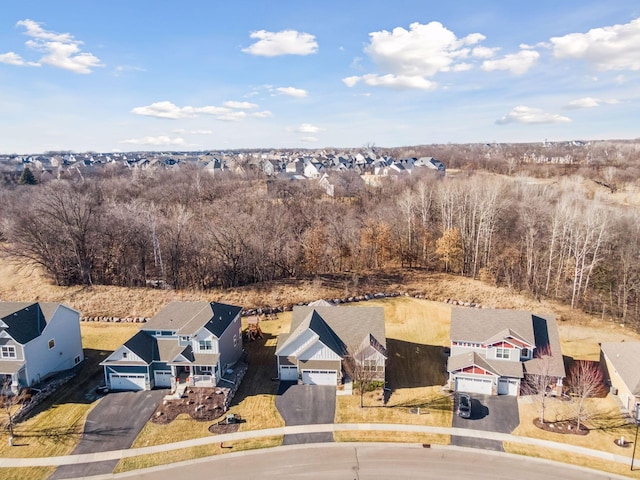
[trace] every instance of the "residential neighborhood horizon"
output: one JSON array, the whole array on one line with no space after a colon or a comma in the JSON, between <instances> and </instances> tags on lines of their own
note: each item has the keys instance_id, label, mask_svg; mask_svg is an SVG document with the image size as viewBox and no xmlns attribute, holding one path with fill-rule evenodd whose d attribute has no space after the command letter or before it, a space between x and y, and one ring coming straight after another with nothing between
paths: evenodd
<instances>
[{"instance_id":1,"label":"residential neighborhood horizon","mask_svg":"<svg viewBox=\"0 0 640 480\"><path fill-rule=\"evenodd\" d=\"M384 1L345 4L334 0L317 4L283 1L275 5L257 1L213 4L200 0L181 5L166 1L127 3L126 15L116 4L92 5L72 0L62 8L40 0L5 4L0 29L0 150L6 152L41 152L65 149L108 152L141 149L205 150L227 148L259 148L269 144L284 148L330 145L361 145L372 142L392 146L432 143L498 143L569 139L636 138L640 58L636 52L640 33L640 13L635 2L627 0L604 4L595 0L514 4L461 1L454 7L436 2L401 0L391 7Z\"/></svg>"}]
</instances>

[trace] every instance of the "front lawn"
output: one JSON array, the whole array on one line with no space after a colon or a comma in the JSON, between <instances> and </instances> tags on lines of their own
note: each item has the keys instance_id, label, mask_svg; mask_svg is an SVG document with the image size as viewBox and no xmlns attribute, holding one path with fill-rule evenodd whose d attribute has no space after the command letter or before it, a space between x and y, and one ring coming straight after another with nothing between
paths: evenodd
<instances>
[{"instance_id":1,"label":"front lawn","mask_svg":"<svg viewBox=\"0 0 640 480\"><path fill-rule=\"evenodd\" d=\"M452 426L452 408L450 396L441 391L446 379L446 355L444 347L449 345L449 331L451 308L445 304L407 297L397 297L392 299L377 300L355 305L370 306L382 306L385 310L385 322L388 356L386 377L388 392L387 404L383 406L380 392L365 395L365 408L359 408L359 396L356 390L352 396L338 396L337 401L335 423L392 423L437 426ZM449 436L440 435L404 434L395 437L387 432L338 432L334 435L337 441L393 441L449 444Z\"/></svg>"},{"instance_id":2,"label":"front lawn","mask_svg":"<svg viewBox=\"0 0 640 480\"><path fill-rule=\"evenodd\" d=\"M632 449L619 447L614 443L623 435L627 441L632 441L635 434L635 426L631 423L621 414L618 402L611 394L604 398L595 398L587 399L587 408L592 414L591 418L583 423L590 429L588 435L577 435L551 432L540 429L533 424L534 418L539 418L539 411L529 397L519 397L520 425L513 431L514 435L536 438L597 450L630 457ZM589 457L580 457L529 445L512 444L505 442L504 447L508 453L515 453L560 460L564 462L617 473L628 473L628 469L612 463ZM569 401L549 397L544 420L549 423L567 419L572 417L571 408Z\"/></svg>"},{"instance_id":3,"label":"front lawn","mask_svg":"<svg viewBox=\"0 0 640 480\"><path fill-rule=\"evenodd\" d=\"M83 323L81 329L85 358L74 378L51 397L38 406L33 416L17 425L15 429L15 447L8 446L8 432L2 431L0 438L0 456L21 458L65 455L71 453L79 441L87 415L96 402L96 397L92 395L93 387L103 382L102 369L98 364L109 353L116 348L137 331L139 326L134 324ZM2 469L2 478L26 480L47 478L55 468ZM6 423L5 411L0 413L0 422Z\"/></svg>"}]
</instances>

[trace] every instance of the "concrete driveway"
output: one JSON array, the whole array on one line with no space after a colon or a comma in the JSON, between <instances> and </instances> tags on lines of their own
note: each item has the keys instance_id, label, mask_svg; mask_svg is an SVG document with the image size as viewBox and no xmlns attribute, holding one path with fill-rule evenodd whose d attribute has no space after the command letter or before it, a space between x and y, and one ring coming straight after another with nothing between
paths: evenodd
<instances>
[{"instance_id":1,"label":"concrete driveway","mask_svg":"<svg viewBox=\"0 0 640 480\"><path fill-rule=\"evenodd\" d=\"M336 386L300 385L289 382L281 382L275 403L277 408L284 420L286 426L318 424L329 424L334 422L336 403ZM311 433L307 434L284 435L283 445L290 445L304 443L333 442L333 435L330 433Z\"/></svg>"},{"instance_id":2,"label":"concrete driveway","mask_svg":"<svg viewBox=\"0 0 640 480\"><path fill-rule=\"evenodd\" d=\"M472 417L466 420L454 414L452 426L462 428L503 433L511 433L519 424L519 414L517 396L493 396L477 394L470 394L472 401ZM498 451L503 451L502 442L453 436L451 441L452 445L487 449Z\"/></svg>"},{"instance_id":3,"label":"concrete driveway","mask_svg":"<svg viewBox=\"0 0 640 480\"><path fill-rule=\"evenodd\" d=\"M81 440L72 454L91 453L129 448L139 433L169 390L154 390L135 392L113 392L103 397L88 415ZM60 466L49 479L51 480L83 477L93 475L112 473L118 460L87 464Z\"/></svg>"}]
</instances>

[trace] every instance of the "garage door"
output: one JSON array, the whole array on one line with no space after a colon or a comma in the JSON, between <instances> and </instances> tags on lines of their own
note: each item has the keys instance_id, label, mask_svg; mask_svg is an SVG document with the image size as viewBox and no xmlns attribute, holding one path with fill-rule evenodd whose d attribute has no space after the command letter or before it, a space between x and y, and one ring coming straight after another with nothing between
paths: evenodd
<instances>
[{"instance_id":1,"label":"garage door","mask_svg":"<svg viewBox=\"0 0 640 480\"><path fill-rule=\"evenodd\" d=\"M455 390L465 392L471 393L492 394L492 380L483 378L473 377L456 377L456 381Z\"/></svg>"},{"instance_id":2,"label":"garage door","mask_svg":"<svg viewBox=\"0 0 640 480\"><path fill-rule=\"evenodd\" d=\"M112 373L110 376L110 388L113 390L145 390L145 374L118 374Z\"/></svg>"},{"instance_id":3,"label":"garage door","mask_svg":"<svg viewBox=\"0 0 640 480\"><path fill-rule=\"evenodd\" d=\"M285 381L298 381L298 371L297 366L288 366L290 365L284 366L280 366L280 380Z\"/></svg>"},{"instance_id":4,"label":"garage door","mask_svg":"<svg viewBox=\"0 0 640 480\"><path fill-rule=\"evenodd\" d=\"M302 370L302 384L321 385L337 385L337 371L333 370Z\"/></svg>"},{"instance_id":5,"label":"garage door","mask_svg":"<svg viewBox=\"0 0 640 480\"><path fill-rule=\"evenodd\" d=\"M514 380L500 379L498 385L498 395L506 395L517 396L518 392L518 381Z\"/></svg>"},{"instance_id":6,"label":"garage door","mask_svg":"<svg viewBox=\"0 0 640 480\"><path fill-rule=\"evenodd\" d=\"M169 370L165 371L154 371L155 387L171 387L172 372Z\"/></svg>"}]
</instances>

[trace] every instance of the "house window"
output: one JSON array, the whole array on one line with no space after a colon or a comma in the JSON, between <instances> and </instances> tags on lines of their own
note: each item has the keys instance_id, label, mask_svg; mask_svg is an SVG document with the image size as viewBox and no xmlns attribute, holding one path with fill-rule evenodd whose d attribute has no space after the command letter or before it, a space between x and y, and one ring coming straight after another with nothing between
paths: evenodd
<instances>
[{"instance_id":1,"label":"house window","mask_svg":"<svg viewBox=\"0 0 640 480\"><path fill-rule=\"evenodd\" d=\"M521 357L525 358L529 358L530 356L530 350L527 348L523 348L521 352Z\"/></svg>"},{"instance_id":2,"label":"house window","mask_svg":"<svg viewBox=\"0 0 640 480\"><path fill-rule=\"evenodd\" d=\"M55 347L55 341L54 339L50 339L48 343L48 348L51 349Z\"/></svg>"},{"instance_id":3,"label":"house window","mask_svg":"<svg viewBox=\"0 0 640 480\"><path fill-rule=\"evenodd\" d=\"M188 336L181 336L180 339L181 342L188 342L190 341L190 337Z\"/></svg>"},{"instance_id":4,"label":"house window","mask_svg":"<svg viewBox=\"0 0 640 480\"><path fill-rule=\"evenodd\" d=\"M212 370L212 366L201 366L200 369L202 373L207 373L211 374L213 369Z\"/></svg>"},{"instance_id":5,"label":"house window","mask_svg":"<svg viewBox=\"0 0 640 480\"><path fill-rule=\"evenodd\" d=\"M364 360L363 365L364 372L365 371L370 371L374 372L377 371L377 364L376 360Z\"/></svg>"},{"instance_id":6,"label":"house window","mask_svg":"<svg viewBox=\"0 0 640 480\"><path fill-rule=\"evenodd\" d=\"M207 351L212 350L212 341L210 340L200 340L199 343L199 349L202 350Z\"/></svg>"},{"instance_id":7,"label":"house window","mask_svg":"<svg viewBox=\"0 0 640 480\"><path fill-rule=\"evenodd\" d=\"M508 359L510 358L509 349L507 348L496 348L496 351L495 358Z\"/></svg>"},{"instance_id":8,"label":"house window","mask_svg":"<svg viewBox=\"0 0 640 480\"><path fill-rule=\"evenodd\" d=\"M122 352L122 357L123 359L127 359L128 357L128 352L124 351L126 352Z\"/></svg>"},{"instance_id":9,"label":"house window","mask_svg":"<svg viewBox=\"0 0 640 480\"><path fill-rule=\"evenodd\" d=\"M16 351L14 346L2 346L1 351L1 358L16 358Z\"/></svg>"},{"instance_id":10,"label":"house window","mask_svg":"<svg viewBox=\"0 0 640 480\"><path fill-rule=\"evenodd\" d=\"M76 365L81 362L81 357L79 355L74 358L74 365Z\"/></svg>"}]
</instances>

